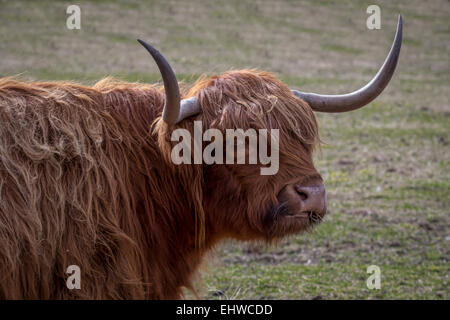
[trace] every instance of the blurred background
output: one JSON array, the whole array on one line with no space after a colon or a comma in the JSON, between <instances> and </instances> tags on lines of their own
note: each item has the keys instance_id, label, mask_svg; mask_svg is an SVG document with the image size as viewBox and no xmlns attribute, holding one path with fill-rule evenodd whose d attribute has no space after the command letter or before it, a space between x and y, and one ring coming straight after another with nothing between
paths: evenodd
<instances>
[{"instance_id":1,"label":"blurred background","mask_svg":"<svg viewBox=\"0 0 450 320\"><path fill-rule=\"evenodd\" d=\"M379 98L364 109L344 114L317 114L324 143L316 155L316 166L324 178L328 193L329 213L323 223L312 232L289 238L275 246L227 242L216 249L208 258L195 284L199 297L209 299L430 299L449 299L450 191L450 126L449 89L450 5L447 0L423 1L333 1L329 0L305 1L213 1L201 0L179 1L164 0L152 1L12 1L0 0L0 76L18 75L23 80L73 80L89 85L106 76L113 76L122 80L155 83L161 81L156 65L135 39L142 38L160 50L172 65L179 79L189 86L202 74L211 75L232 69L255 68L273 72L292 88L321 93L345 93L360 87L370 80L384 60L393 40L398 13L404 17L403 45L398 68L389 86ZM66 27L67 7L75 3L81 8L81 30L70 30ZM381 7L381 30L368 30L366 8L373 3ZM369 290L366 285L370 264L381 268L381 290ZM188 290L185 296L194 297Z\"/></svg>"}]
</instances>

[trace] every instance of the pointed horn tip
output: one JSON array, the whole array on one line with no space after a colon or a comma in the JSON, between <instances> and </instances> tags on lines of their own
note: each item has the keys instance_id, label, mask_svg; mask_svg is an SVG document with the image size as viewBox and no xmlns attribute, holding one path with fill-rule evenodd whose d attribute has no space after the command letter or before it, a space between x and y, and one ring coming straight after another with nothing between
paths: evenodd
<instances>
[{"instance_id":1,"label":"pointed horn tip","mask_svg":"<svg viewBox=\"0 0 450 320\"><path fill-rule=\"evenodd\" d=\"M397 29L402 29L403 23L403 19L401 14L399 14L398 17Z\"/></svg>"},{"instance_id":2,"label":"pointed horn tip","mask_svg":"<svg viewBox=\"0 0 450 320\"><path fill-rule=\"evenodd\" d=\"M401 14L399 14L398 17L397 29L395 37L399 36L400 38L400 46L401 44L402 33L403 27L403 19Z\"/></svg>"},{"instance_id":3,"label":"pointed horn tip","mask_svg":"<svg viewBox=\"0 0 450 320\"><path fill-rule=\"evenodd\" d=\"M145 41L141 40L142 39L137 39L138 42L145 47L146 45Z\"/></svg>"},{"instance_id":4,"label":"pointed horn tip","mask_svg":"<svg viewBox=\"0 0 450 320\"><path fill-rule=\"evenodd\" d=\"M159 51L156 49L151 45L143 40L139 39L136 40L153 56L156 54L158 54L160 55Z\"/></svg>"}]
</instances>

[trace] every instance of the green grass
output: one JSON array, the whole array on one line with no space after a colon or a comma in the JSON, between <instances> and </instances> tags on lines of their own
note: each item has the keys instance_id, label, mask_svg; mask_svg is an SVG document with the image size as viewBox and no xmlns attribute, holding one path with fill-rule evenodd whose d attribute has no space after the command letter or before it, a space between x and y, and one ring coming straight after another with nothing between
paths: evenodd
<instances>
[{"instance_id":1,"label":"green grass","mask_svg":"<svg viewBox=\"0 0 450 320\"><path fill-rule=\"evenodd\" d=\"M253 263L245 266L235 265L231 267L222 267L215 270L214 274L208 276L205 280L208 290L208 297L212 299L241 299L278 299L282 293L284 299L333 299L345 297L349 299L426 299L432 296L443 299L446 295L448 281L441 278L442 273L446 272L446 268L440 264L436 265L431 263L411 265L406 261L400 260L390 264L380 264L381 274L381 288L369 290L366 285L367 278L371 275L367 273L368 264L348 263L335 263L311 266L294 264L264 265ZM218 288L216 283L222 283L226 285Z\"/></svg>"},{"instance_id":2,"label":"green grass","mask_svg":"<svg viewBox=\"0 0 450 320\"><path fill-rule=\"evenodd\" d=\"M322 47L325 51L331 51L341 53L356 55L362 54L363 52L364 51L359 49L343 46L338 44L334 44L326 43L327 44L323 44Z\"/></svg>"},{"instance_id":3,"label":"green grass","mask_svg":"<svg viewBox=\"0 0 450 320\"><path fill-rule=\"evenodd\" d=\"M377 1L382 10L382 29L368 31L365 26L367 1L260 1L256 2L195 0L179 2L157 0L146 4L135 1L79 1L82 13L82 30L66 30L65 1L0 1L0 76L17 75L26 80L74 80L89 85L110 74L122 80L154 83L161 80L157 68L145 51L135 40L141 38L152 43L163 52L174 68L179 80L191 85L201 74L212 74L240 68L258 68L273 72L291 88L320 93L343 93L356 89L369 81L387 54L394 34L397 14L402 12L404 19L404 40L398 69L389 86L377 100L361 110L343 114L318 114L323 145L316 155L316 166L324 178L327 189L329 212L324 222L312 232L291 237L274 246L229 242L220 245L208 259L195 286L200 297L210 299L450 299L448 280L450 276L450 134L448 40L450 12L447 1ZM366 286L368 265L378 265L381 269L381 290L369 290Z\"/></svg>"}]
</instances>

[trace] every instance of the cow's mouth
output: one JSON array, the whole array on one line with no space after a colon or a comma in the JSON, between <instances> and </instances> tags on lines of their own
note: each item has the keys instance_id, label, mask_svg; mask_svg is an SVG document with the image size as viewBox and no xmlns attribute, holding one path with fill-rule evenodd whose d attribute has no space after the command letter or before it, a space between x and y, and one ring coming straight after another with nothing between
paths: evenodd
<instances>
[{"instance_id":1,"label":"cow's mouth","mask_svg":"<svg viewBox=\"0 0 450 320\"><path fill-rule=\"evenodd\" d=\"M296 212L293 213L289 210L286 211L281 213L280 216L285 218L302 220L305 223L311 226L318 224L323 220L324 214L325 213L318 213L314 211L310 211Z\"/></svg>"},{"instance_id":2,"label":"cow's mouth","mask_svg":"<svg viewBox=\"0 0 450 320\"><path fill-rule=\"evenodd\" d=\"M314 211L300 211L289 202L282 202L275 210L271 210L267 216L268 218L268 227L267 238L277 238L292 234L299 233L311 230L315 226L319 224L323 219L324 215L324 211L319 213Z\"/></svg>"},{"instance_id":3,"label":"cow's mouth","mask_svg":"<svg viewBox=\"0 0 450 320\"><path fill-rule=\"evenodd\" d=\"M312 211L308 213L308 218L311 225L314 225L320 223L322 220L324 215L319 214L313 211Z\"/></svg>"}]
</instances>

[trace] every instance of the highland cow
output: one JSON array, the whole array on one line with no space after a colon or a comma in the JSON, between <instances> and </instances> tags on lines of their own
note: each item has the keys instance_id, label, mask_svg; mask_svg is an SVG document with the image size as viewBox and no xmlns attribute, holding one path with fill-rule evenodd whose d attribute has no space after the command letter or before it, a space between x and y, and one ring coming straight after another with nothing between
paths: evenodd
<instances>
[{"instance_id":1,"label":"highland cow","mask_svg":"<svg viewBox=\"0 0 450 320\"><path fill-rule=\"evenodd\" d=\"M164 57L151 46L140 40L156 61L162 75L164 87L105 79L90 87L68 82L21 82L11 78L0 79L0 299L42 299L173 299L181 297L183 287L192 288L191 279L206 251L225 238L272 241L308 229L321 220L326 212L325 191L321 177L314 167L312 154L319 141L317 122L313 111L342 112L357 109L371 102L387 85L396 67L401 45L402 22L400 17L394 43L385 62L373 80L363 88L350 94L329 96L292 91L269 73L253 70L231 71L199 81L181 99L176 77ZM279 129L279 171L273 175L260 175L262 164L173 164L170 155L174 142L169 139L174 128L183 128L192 132L194 120L201 121L204 128L215 128L223 132L227 129ZM66 268L71 265L79 265L82 277L81 288L70 290L66 285Z\"/></svg>"}]
</instances>

